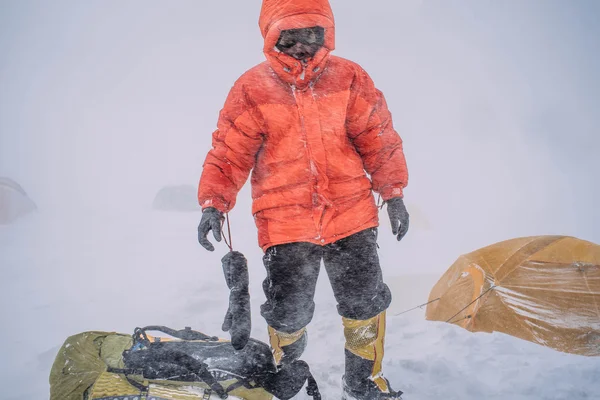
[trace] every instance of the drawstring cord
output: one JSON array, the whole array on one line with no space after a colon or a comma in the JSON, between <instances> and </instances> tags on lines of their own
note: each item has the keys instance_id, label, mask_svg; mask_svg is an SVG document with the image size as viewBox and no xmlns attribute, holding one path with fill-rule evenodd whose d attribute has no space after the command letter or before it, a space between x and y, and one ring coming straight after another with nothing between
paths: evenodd
<instances>
[{"instance_id":1,"label":"drawstring cord","mask_svg":"<svg viewBox=\"0 0 600 400\"><path fill-rule=\"evenodd\" d=\"M229 248L232 253L233 251L232 240L230 224L229 217L229 213L226 213L226 217L222 224L222 228L224 227L225 223L225 219L226 220L227 224L227 231L229 239L229 242L225 236L224 234L223 237L223 238L225 242Z\"/></svg>"},{"instance_id":2,"label":"drawstring cord","mask_svg":"<svg viewBox=\"0 0 600 400\"><path fill-rule=\"evenodd\" d=\"M377 207L379 209L383 209L385 202L381 202L381 196L382 195L378 194Z\"/></svg>"}]
</instances>

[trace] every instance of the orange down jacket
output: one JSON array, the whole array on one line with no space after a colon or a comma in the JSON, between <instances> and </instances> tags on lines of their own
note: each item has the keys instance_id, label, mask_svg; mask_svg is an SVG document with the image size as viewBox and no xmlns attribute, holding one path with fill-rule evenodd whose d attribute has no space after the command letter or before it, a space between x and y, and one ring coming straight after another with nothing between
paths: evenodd
<instances>
[{"instance_id":1,"label":"orange down jacket","mask_svg":"<svg viewBox=\"0 0 600 400\"><path fill-rule=\"evenodd\" d=\"M225 213L234 207L238 191L242 188L252 170L252 211L258 230L259 245L264 250L273 245L294 242L308 242L325 245L367 228L378 226L378 211L372 191L379 193L384 200L403 196L403 188L407 185L408 175L401 139L395 130L384 98L365 71L356 63L330 55L335 46L334 18L328 0L264 0L259 23L264 39L264 50L267 60L244 73L235 83L220 114L218 128L213 134L213 147L207 155L199 185L198 197L201 208L214 207ZM306 65L278 51L275 46L282 30L315 26L325 27L325 44Z\"/></svg>"}]
</instances>

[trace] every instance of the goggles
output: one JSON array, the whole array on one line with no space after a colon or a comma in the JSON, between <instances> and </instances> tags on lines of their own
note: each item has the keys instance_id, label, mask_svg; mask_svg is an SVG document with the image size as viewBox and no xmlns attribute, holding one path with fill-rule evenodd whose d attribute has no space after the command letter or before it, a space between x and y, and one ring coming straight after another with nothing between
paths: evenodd
<instances>
[{"instance_id":1,"label":"goggles","mask_svg":"<svg viewBox=\"0 0 600 400\"><path fill-rule=\"evenodd\" d=\"M276 46L281 51L294 47L297 43L301 43L305 45L315 45L322 46L324 43L324 28L320 27L310 27L312 28L292 29L282 31Z\"/></svg>"}]
</instances>

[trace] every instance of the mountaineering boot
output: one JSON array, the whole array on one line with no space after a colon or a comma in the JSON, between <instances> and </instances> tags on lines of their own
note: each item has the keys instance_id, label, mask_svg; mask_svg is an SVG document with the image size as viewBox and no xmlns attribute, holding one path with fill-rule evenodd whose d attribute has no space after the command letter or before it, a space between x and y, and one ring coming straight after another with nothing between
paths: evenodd
<instances>
[{"instance_id":1,"label":"mountaineering boot","mask_svg":"<svg viewBox=\"0 0 600 400\"><path fill-rule=\"evenodd\" d=\"M307 332L305 327L300 330L292 333L287 333L276 330L270 326L268 326L270 344L277 366L289 364L299 359L303 353L307 345Z\"/></svg>"},{"instance_id":2,"label":"mountaineering boot","mask_svg":"<svg viewBox=\"0 0 600 400\"><path fill-rule=\"evenodd\" d=\"M388 380L380 375L373 379L372 377L362 378L358 383L350 379L356 379L356 377L349 376L347 372L342 381L343 391L342 400L402 400L401 396L403 392L399 391L395 391L391 388ZM358 360L360 357L354 355L346 351L346 372L348 370L349 358L354 358L355 362L350 361L356 371L371 371L374 363L364 359Z\"/></svg>"},{"instance_id":3,"label":"mountaineering boot","mask_svg":"<svg viewBox=\"0 0 600 400\"><path fill-rule=\"evenodd\" d=\"M385 319L385 311L367 320L355 320L343 318L345 341L345 374L343 378L343 393L342 400L396 400L401 399L402 392L392 390L387 379L382 376L382 361L384 353Z\"/></svg>"}]
</instances>

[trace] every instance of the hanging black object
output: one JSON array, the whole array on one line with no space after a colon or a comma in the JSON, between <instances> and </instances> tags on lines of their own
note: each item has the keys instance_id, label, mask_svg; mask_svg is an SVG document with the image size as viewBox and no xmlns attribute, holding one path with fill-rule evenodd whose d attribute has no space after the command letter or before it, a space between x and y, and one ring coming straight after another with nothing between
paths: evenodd
<instances>
[{"instance_id":1,"label":"hanging black object","mask_svg":"<svg viewBox=\"0 0 600 400\"><path fill-rule=\"evenodd\" d=\"M247 344L250 337L251 329L251 313L249 289L249 283L248 264L246 259L242 253L235 251L231 251L222 258L223 271L227 285L230 290L229 305L223 324L222 329L230 332L232 346L237 350L243 349Z\"/></svg>"}]
</instances>

